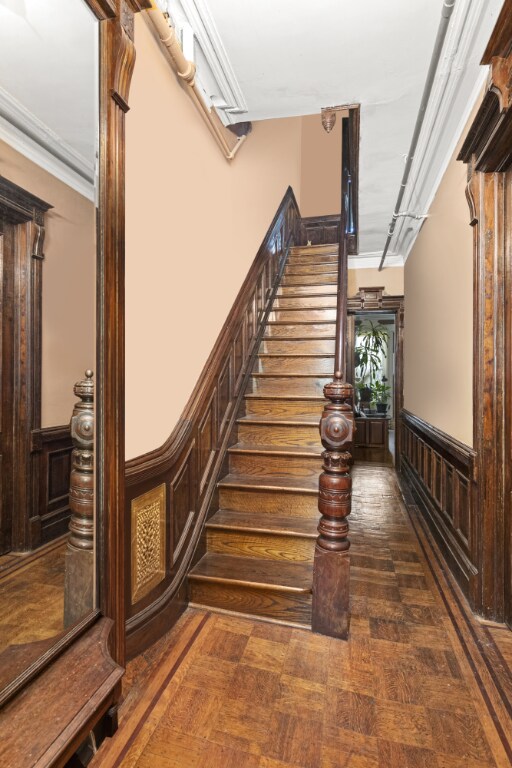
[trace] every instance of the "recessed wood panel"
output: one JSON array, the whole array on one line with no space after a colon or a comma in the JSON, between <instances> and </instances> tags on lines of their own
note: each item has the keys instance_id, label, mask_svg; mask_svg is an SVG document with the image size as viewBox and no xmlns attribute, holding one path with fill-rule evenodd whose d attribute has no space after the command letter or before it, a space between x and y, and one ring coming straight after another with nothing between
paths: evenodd
<instances>
[{"instance_id":1,"label":"recessed wood panel","mask_svg":"<svg viewBox=\"0 0 512 768\"><path fill-rule=\"evenodd\" d=\"M171 483L170 507L171 525L171 546L172 558L171 567L175 564L179 557L194 518L195 510L196 494L194 480L194 454L195 442L192 442L191 446Z\"/></svg>"},{"instance_id":2,"label":"recessed wood panel","mask_svg":"<svg viewBox=\"0 0 512 768\"><path fill-rule=\"evenodd\" d=\"M216 390L214 390L198 427L198 468L200 481L199 494L201 496L208 478L216 454L217 442L216 396Z\"/></svg>"},{"instance_id":3,"label":"recessed wood panel","mask_svg":"<svg viewBox=\"0 0 512 768\"><path fill-rule=\"evenodd\" d=\"M246 349L245 335L246 327L244 318L241 323L235 337L233 345L234 369L234 379L235 383L234 388L234 394L237 395L243 377L245 360L245 347Z\"/></svg>"},{"instance_id":4,"label":"recessed wood panel","mask_svg":"<svg viewBox=\"0 0 512 768\"><path fill-rule=\"evenodd\" d=\"M233 365L233 360L230 354L225 362L218 379L218 432L220 439L222 436L226 425L227 425L232 406L232 393L233 387L232 383L233 377L232 373Z\"/></svg>"},{"instance_id":5,"label":"recessed wood panel","mask_svg":"<svg viewBox=\"0 0 512 768\"><path fill-rule=\"evenodd\" d=\"M470 519L469 496L469 485L468 480L457 473L458 495L458 502L457 506L459 514L458 515L458 529L466 544L468 544L470 533Z\"/></svg>"}]
</instances>

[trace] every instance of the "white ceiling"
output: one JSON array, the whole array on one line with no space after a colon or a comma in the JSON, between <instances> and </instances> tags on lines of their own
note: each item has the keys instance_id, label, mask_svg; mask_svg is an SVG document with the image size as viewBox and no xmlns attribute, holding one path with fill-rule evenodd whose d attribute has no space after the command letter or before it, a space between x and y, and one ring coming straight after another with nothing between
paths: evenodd
<instances>
[{"instance_id":1,"label":"white ceiling","mask_svg":"<svg viewBox=\"0 0 512 768\"><path fill-rule=\"evenodd\" d=\"M97 147L98 103L97 22L83 0L0 0L0 137L16 145L16 132L19 125L23 126L24 137L18 136L19 150L34 154L39 150L41 165L45 163L44 155L54 155L47 163L60 162L90 185L94 180L95 159Z\"/></svg>"},{"instance_id":2,"label":"white ceiling","mask_svg":"<svg viewBox=\"0 0 512 768\"><path fill-rule=\"evenodd\" d=\"M361 103L360 210L360 252L367 266L375 266L382 251L401 182L405 156L408 152L442 10L443 0L291 0L259 0L255 2L234 2L230 0L180 0L193 24L199 15L211 41L216 41L217 59L228 61L247 108L246 114L235 117L239 120L257 120L317 113L324 106L353 103ZM422 156L415 161L417 168L421 163L423 176L415 181L423 190L415 196L416 212L421 214L428 207L483 81L480 59L504 0L456 0L455 6L426 121L436 145L422 137ZM392 242L388 264L402 263L419 229L419 222L396 229L401 234Z\"/></svg>"}]
</instances>

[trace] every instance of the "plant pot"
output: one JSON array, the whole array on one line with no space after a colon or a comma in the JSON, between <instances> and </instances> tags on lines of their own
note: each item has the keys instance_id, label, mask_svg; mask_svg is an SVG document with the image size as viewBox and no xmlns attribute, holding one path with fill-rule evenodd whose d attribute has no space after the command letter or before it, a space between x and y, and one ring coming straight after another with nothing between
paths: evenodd
<instances>
[{"instance_id":1,"label":"plant pot","mask_svg":"<svg viewBox=\"0 0 512 768\"><path fill-rule=\"evenodd\" d=\"M370 403L372 398L372 391L370 387L364 387L359 390L359 399L361 403Z\"/></svg>"},{"instance_id":2,"label":"plant pot","mask_svg":"<svg viewBox=\"0 0 512 768\"><path fill-rule=\"evenodd\" d=\"M387 414L388 404L386 403L376 403L377 413L383 414Z\"/></svg>"}]
</instances>

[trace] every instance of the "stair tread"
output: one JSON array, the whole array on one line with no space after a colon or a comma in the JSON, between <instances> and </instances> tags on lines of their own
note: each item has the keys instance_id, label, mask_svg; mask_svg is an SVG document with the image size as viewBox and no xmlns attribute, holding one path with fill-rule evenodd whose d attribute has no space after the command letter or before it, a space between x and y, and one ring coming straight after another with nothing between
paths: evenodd
<instances>
[{"instance_id":1,"label":"stair tread","mask_svg":"<svg viewBox=\"0 0 512 768\"><path fill-rule=\"evenodd\" d=\"M219 481L218 486L223 488L232 487L245 487L268 490L284 489L289 491L293 491L309 493L318 493L318 478L305 477L301 478L269 474L264 476L235 474L228 474Z\"/></svg>"},{"instance_id":2,"label":"stair tread","mask_svg":"<svg viewBox=\"0 0 512 768\"><path fill-rule=\"evenodd\" d=\"M265 588L271 588L302 593L310 593L312 588L312 563L275 561L214 553L207 553L199 562L189 574L189 579L200 579L250 585Z\"/></svg>"},{"instance_id":3,"label":"stair tread","mask_svg":"<svg viewBox=\"0 0 512 768\"><path fill-rule=\"evenodd\" d=\"M237 443L228 449L228 453L247 454L245 453L268 454L284 456L315 457L321 458L322 450L307 446L278 446L270 444L268 445L262 445L246 443ZM315 423L319 423L319 419Z\"/></svg>"},{"instance_id":4,"label":"stair tread","mask_svg":"<svg viewBox=\"0 0 512 768\"><path fill-rule=\"evenodd\" d=\"M333 375L325 372L321 372L313 373L315 372L301 373L287 373L279 374L275 372L271 372L267 373L263 372L253 371L251 374L252 377L257 377L281 379L298 378L329 379L327 380L332 381Z\"/></svg>"},{"instance_id":5,"label":"stair tread","mask_svg":"<svg viewBox=\"0 0 512 768\"><path fill-rule=\"evenodd\" d=\"M333 358L335 357L334 353L309 353L296 352L292 353L257 353L259 358L316 358L324 359L325 358Z\"/></svg>"},{"instance_id":6,"label":"stair tread","mask_svg":"<svg viewBox=\"0 0 512 768\"><path fill-rule=\"evenodd\" d=\"M211 517L206 526L208 528L219 528L233 530L243 530L247 532L280 534L294 536L300 536L317 539L318 534L317 527L318 519L286 517L281 517L273 515L257 515L252 512L244 512L232 510L220 509Z\"/></svg>"},{"instance_id":7,"label":"stair tread","mask_svg":"<svg viewBox=\"0 0 512 768\"><path fill-rule=\"evenodd\" d=\"M299 414L289 418L284 418L280 417L274 418L264 415L259 415L248 415L241 417L237 420L237 424L256 424L274 426L313 426L318 427L320 419L320 414L318 419L314 419L310 416L302 416Z\"/></svg>"},{"instance_id":8,"label":"stair tread","mask_svg":"<svg viewBox=\"0 0 512 768\"><path fill-rule=\"evenodd\" d=\"M307 325L311 324L316 325L335 325L335 321L327 320L318 319L314 320L274 320L269 320L266 325L285 325L290 326L303 325Z\"/></svg>"},{"instance_id":9,"label":"stair tread","mask_svg":"<svg viewBox=\"0 0 512 768\"><path fill-rule=\"evenodd\" d=\"M322 403L327 402L325 398L320 395L296 395L290 394L286 395L272 394L247 393L243 396L246 398L258 400L281 400L285 401L289 400L294 401L312 401Z\"/></svg>"}]
</instances>

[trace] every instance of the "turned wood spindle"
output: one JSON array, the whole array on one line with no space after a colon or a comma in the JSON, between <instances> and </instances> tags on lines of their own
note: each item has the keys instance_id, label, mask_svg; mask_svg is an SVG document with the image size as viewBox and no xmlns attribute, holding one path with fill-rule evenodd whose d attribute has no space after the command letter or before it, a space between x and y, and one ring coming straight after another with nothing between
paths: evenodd
<instances>
[{"instance_id":1,"label":"turned wood spindle","mask_svg":"<svg viewBox=\"0 0 512 768\"><path fill-rule=\"evenodd\" d=\"M94 567L94 412L94 393L93 372L89 369L85 373L85 379L76 383L73 392L81 399L75 404L70 426L73 444L69 499L71 514L66 556L64 617L66 627L83 616L94 607L93 583Z\"/></svg>"}]
</instances>

